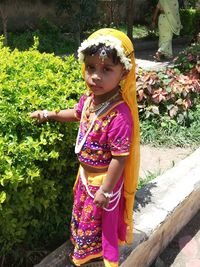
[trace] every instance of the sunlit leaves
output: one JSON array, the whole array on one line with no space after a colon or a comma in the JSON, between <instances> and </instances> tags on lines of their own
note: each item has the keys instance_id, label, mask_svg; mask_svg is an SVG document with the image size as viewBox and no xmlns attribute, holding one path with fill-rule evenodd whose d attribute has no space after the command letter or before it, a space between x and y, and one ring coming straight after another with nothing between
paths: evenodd
<instances>
[{"instance_id":1,"label":"sunlit leaves","mask_svg":"<svg viewBox=\"0 0 200 267\"><path fill-rule=\"evenodd\" d=\"M180 122L184 121L185 111L191 108L195 107L196 101L200 93L200 88L199 75L197 71L195 66L196 62L193 63L193 69L185 73L183 69L181 74L181 69L173 68L175 69L169 68L160 72L152 71L147 71L140 69L137 70L137 93L139 109L141 118L146 118L150 116L165 116L167 115L173 118L176 118ZM194 59L196 55L192 55L192 59ZM175 61L178 62L178 59Z\"/></svg>"},{"instance_id":2,"label":"sunlit leaves","mask_svg":"<svg viewBox=\"0 0 200 267\"><path fill-rule=\"evenodd\" d=\"M16 49L12 52L7 48L1 47L0 52L0 115L1 119L0 130L0 245L1 249L0 256L6 255L15 249L16 255L20 252L15 248L25 247L29 250L37 246L46 244L47 236L49 241L60 233L65 234L65 223L69 221L71 207L72 203L71 192L73 182L72 178L76 172L77 162L74 153L74 144L76 136L77 125L72 123L66 124L51 122L39 125L30 118L29 114L36 109L58 110L74 106L85 89L81 75L80 66L73 56L62 59L51 54L41 54L36 50L37 44L36 39L35 46L28 51L20 52Z\"/></svg>"}]
</instances>

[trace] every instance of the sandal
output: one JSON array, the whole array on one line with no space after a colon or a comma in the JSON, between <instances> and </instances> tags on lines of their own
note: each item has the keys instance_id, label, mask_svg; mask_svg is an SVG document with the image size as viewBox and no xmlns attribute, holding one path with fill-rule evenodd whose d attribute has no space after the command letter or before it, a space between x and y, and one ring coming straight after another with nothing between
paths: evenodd
<instances>
[{"instance_id":1,"label":"sandal","mask_svg":"<svg viewBox=\"0 0 200 267\"><path fill-rule=\"evenodd\" d=\"M156 52L155 56L153 58L157 61L161 61L165 59L165 55L160 52Z\"/></svg>"},{"instance_id":2,"label":"sandal","mask_svg":"<svg viewBox=\"0 0 200 267\"><path fill-rule=\"evenodd\" d=\"M83 264L79 265L79 267L105 267L103 260L103 258L101 257L97 258L96 258L89 261ZM70 262L71 266L70 267L74 266L78 267L73 261L73 260L71 252L68 256L68 258Z\"/></svg>"},{"instance_id":3,"label":"sandal","mask_svg":"<svg viewBox=\"0 0 200 267\"><path fill-rule=\"evenodd\" d=\"M69 253L68 255L68 259L70 263L70 267L74 266L78 266L74 264L72 256L72 253Z\"/></svg>"},{"instance_id":4,"label":"sandal","mask_svg":"<svg viewBox=\"0 0 200 267\"><path fill-rule=\"evenodd\" d=\"M92 260L94 261L90 261L80 266L81 267L105 267L103 260Z\"/></svg>"}]
</instances>

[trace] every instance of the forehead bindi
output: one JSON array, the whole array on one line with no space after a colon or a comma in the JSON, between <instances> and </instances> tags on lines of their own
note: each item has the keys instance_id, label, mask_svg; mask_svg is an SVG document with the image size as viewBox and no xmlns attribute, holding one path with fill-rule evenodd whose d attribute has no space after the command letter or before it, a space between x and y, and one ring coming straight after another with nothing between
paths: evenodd
<instances>
[{"instance_id":1,"label":"forehead bindi","mask_svg":"<svg viewBox=\"0 0 200 267\"><path fill-rule=\"evenodd\" d=\"M97 55L87 56L86 55L85 62L86 64L90 64L97 65L106 66L104 65L109 66L113 66L117 65L113 63L112 59L108 57L104 59L100 58L98 54Z\"/></svg>"}]
</instances>

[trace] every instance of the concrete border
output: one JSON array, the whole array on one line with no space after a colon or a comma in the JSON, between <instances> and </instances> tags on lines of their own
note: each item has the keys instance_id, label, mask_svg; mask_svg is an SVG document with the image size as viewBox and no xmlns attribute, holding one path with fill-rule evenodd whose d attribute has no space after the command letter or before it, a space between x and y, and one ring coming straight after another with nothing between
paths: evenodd
<instances>
[{"instance_id":1,"label":"concrete border","mask_svg":"<svg viewBox=\"0 0 200 267\"><path fill-rule=\"evenodd\" d=\"M190 220L197 212L200 208L200 148L196 150L196 151L160 176L151 181L150 183L137 192L134 210L135 210L134 221L134 241L132 246L125 246L120 249L120 259L121 267L148 267L158 255L159 255L175 236ZM70 267L66 256L69 250L69 243L65 243L34 267Z\"/></svg>"},{"instance_id":2,"label":"concrete border","mask_svg":"<svg viewBox=\"0 0 200 267\"><path fill-rule=\"evenodd\" d=\"M176 235L190 220L198 211L200 207L200 148L159 177L153 180L138 192L137 197L137 201L135 207L135 232L135 240L131 248L126 247L121 250L121 267L148 267L153 261L164 249Z\"/></svg>"}]
</instances>

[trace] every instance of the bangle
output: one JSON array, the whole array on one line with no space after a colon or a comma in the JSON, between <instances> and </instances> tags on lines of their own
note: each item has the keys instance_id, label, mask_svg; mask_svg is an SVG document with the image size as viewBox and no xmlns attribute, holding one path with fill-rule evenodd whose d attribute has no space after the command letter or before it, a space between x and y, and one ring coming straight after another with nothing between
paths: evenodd
<instances>
[{"instance_id":1,"label":"bangle","mask_svg":"<svg viewBox=\"0 0 200 267\"><path fill-rule=\"evenodd\" d=\"M109 198L109 199L113 196L113 192L109 193L104 191L101 185L98 191L107 198Z\"/></svg>"},{"instance_id":2,"label":"bangle","mask_svg":"<svg viewBox=\"0 0 200 267\"><path fill-rule=\"evenodd\" d=\"M46 110L41 111L43 112L43 117L46 119L48 119L48 111Z\"/></svg>"}]
</instances>

